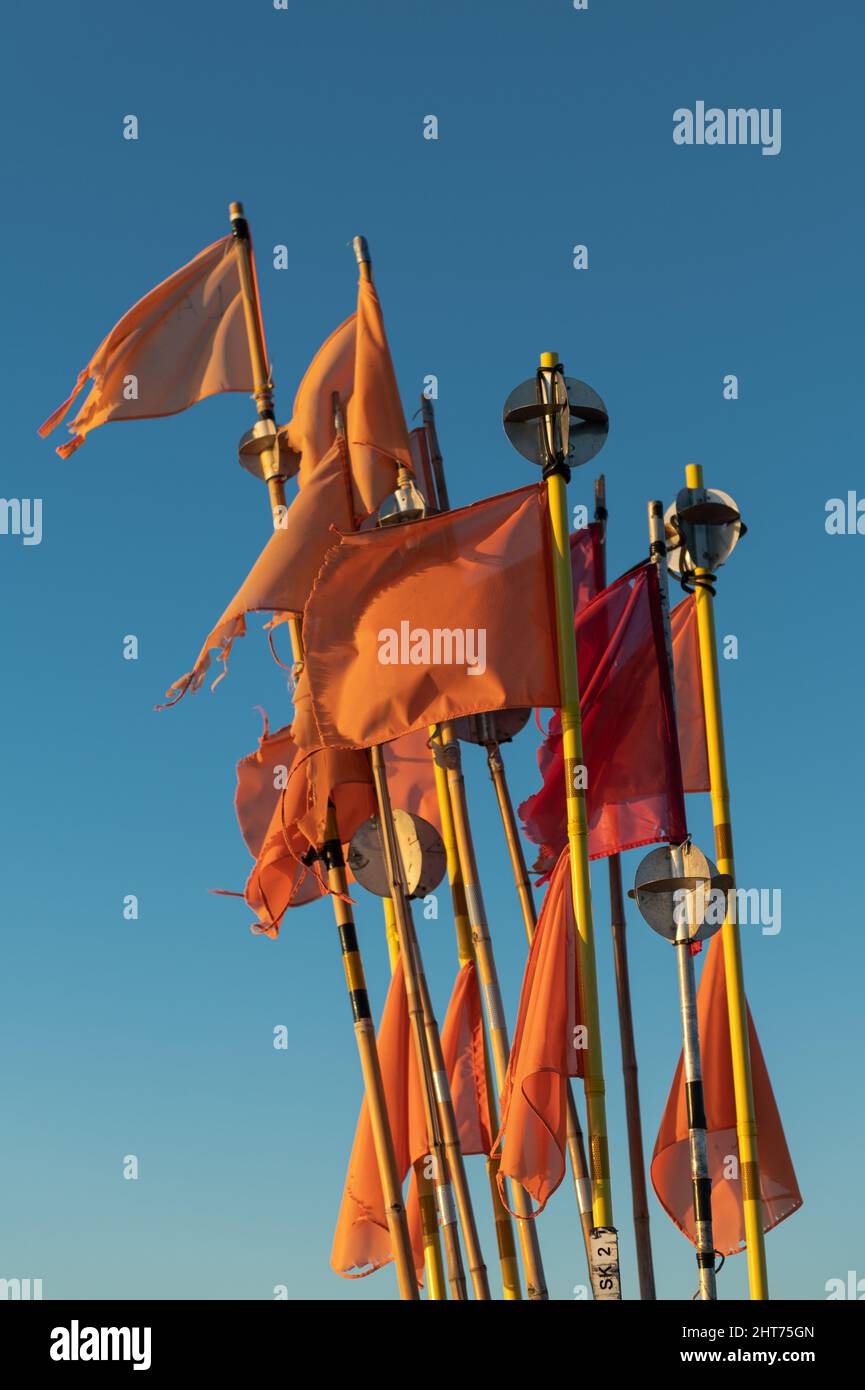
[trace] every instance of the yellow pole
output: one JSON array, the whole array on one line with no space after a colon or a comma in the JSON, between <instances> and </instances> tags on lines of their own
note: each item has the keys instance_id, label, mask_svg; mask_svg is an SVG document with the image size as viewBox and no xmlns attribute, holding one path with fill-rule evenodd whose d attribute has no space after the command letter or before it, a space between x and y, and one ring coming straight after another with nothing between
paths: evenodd
<instances>
[{"instance_id":1,"label":"yellow pole","mask_svg":"<svg viewBox=\"0 0 865 1390\"><path fill-rule=\"evenodd\" d=\"M460 966L474 959L474 950L455 832L446 771L435 753L442 747L436 726L431 726L429 731L435 782L447 860L447 869L451 893ZM499 1157L488 1156L486 1165L491 1194L504 1296L505 1301L521 1300L521 1291L513 1229L509 1213L502 1202L497 1179L500 1163ZM493 1138L498 1132L499 1124L494 1083L491 1071L486 1032L484 1027L484 1055L490 1131Z\"/></svg>"},{"instance_id":2,"label":"yellow pole","mask_svg":"<svg viewBox=\"0 0 865 1390\"><path fill-rule=\"evenodd\" d=\"M504 1088L510 1052L510 1046L500 987L479 876L469 818L459 743L450 724L440 726L455 833L474 949L486 1011L493 1062L499 1095ZM512 1208L517 1217L517 1231L529 1300L547 1300L548 1294L535 1220L531 1216L531 1201L527 1192L518 1183L511 1183Z\"/></svg>"},{"instance_id":3,"label":"yellow pole","mask_svg":"<svg viewBox=\"0 0 865 1390\"><path fill-rule=\"evenodd\" d=\"M430 1301L446 1301L447 1295L439 1235L436 1205L433 1186L426 1170L426 1158L421 1158L413 1165L421 1218L424 1260L428 1297ZM399 960L399 938L392 898L383 898L383 905L390 967L392 975Z\"/></svg>"},{"instance_id":4,"label":"yellow pole","mask_svg":"<svg viewBox=\"0 0 865 1390\"><path fill-rule=\"evenodd\" d=\"M730 1034L750 1293L752 1300L765 1300L769 1297L764 1235L755 1107L754 1103L740 934L737 920L728 914L722 931ZM711 572L698 568L695 573L695 593L717 865L721 873L729 874L735 883L735 872L729 789L722 718ZM691 464L686 469L686 483L689 488L704 487L702 466Z\"/></svg>"},{"instance_id":5,"label":"yellow pole","mask_svg":"<svg viewBox=\"0 0 865 1390\"><path fill-rule=\"evenodd\" d=\"M570 870L578 936L577 943L583 1019L587 1030L584 1085L586 1098L594 1227L613 1228L613 1221L604 1082L588 846L584 777L577 772L584 767L579 688L576 655L566 475L552 468L547 475L551 553L555 596L557 645L559 664L562 731ZM551 372L558 364L558 355L544 352L540 360L542 372Z\"/></svg>"}]
</instances>

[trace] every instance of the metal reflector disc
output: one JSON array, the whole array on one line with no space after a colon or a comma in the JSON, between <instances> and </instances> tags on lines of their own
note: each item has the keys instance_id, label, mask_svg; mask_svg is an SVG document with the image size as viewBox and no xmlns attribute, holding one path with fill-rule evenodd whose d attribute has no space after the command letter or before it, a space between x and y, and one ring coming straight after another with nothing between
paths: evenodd
<instances>
[{"instance_id":1,"label":"metal reflector disc","mask_svg":"<svg viewBox=\"0 0 865 1390\"><path fill-rule=\"evenodd\" d=\"M400 810L394 810L394 825L409 897L423 897L434 890L443 879L447 865L445 847L435 827L419 816ZM378 896L390 897L391 889L377 815L362 824L351 840L348 853L348 863L356 879L364 888Z\"/></svg>"},{"instance_id":2,"label":"metal reflector disc","mask_svg":"<svg viewBox=\"0 0 865 1390\"><path fill-rule=\"evenodd\" d=\"M572 467L583 465L599 452L606 440L609 427L608 413L600 396L584 382L571 378L564 378L567 394L569 413L567 463ZM537 377L531 377L514 389L505 402L503 417L504 429L511 443L524 457L541 466L547 461L542 441L545 415L549 408L538 403Z\"/></svg>"},{"instance_id":3,"label":"metal reflector disc","mask_svg":"<svg viewBox=\"0 0 865 1390\"><path fill-rule=\"evenodd\" d=\"M681 541L686 548L691 565L713 571L717 570L729 557L745 529L736 504L728 494L717 489L695 488L682 488L678 494L674 505L675 523Z\"/></svg>"},{"instance_id":4,"label":"metal reflector disc","mask_svg":"<svg viewBox=\"0 0 865 1390\"><path fill-rule=\"evenodd\" d=\"M732 884L731 876L719 874L717 866L694 845L688 842L680 846L663 846L647 854L637 868L634 888L628 895L634 898L642 915L654 931L669 941L681 940L680 925L687 925L687 939L694 942L709 939L723 924L727 903L727 893Z\"/></svg>"},{"instance_id":5,"label":"metal reflector disc","mask_svg":"<svg viewBox=\"0 0 865 1390\"><path fill-rule=\"evenodd\" d=\"M525 726L531 714L531 709L514 709L461 717L453 721L452 726L458 738L464 741L487 746L494 743L502 744L511 741Z\"/></svg>"}]
</instances>

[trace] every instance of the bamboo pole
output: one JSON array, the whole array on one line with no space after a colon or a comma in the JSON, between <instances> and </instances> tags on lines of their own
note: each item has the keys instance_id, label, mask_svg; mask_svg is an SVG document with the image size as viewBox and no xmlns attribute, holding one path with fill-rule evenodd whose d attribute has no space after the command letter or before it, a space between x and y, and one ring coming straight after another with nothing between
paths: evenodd
<instances>
[{"instance_id":1,"label":"bamboo pole","mask_svg":"<svg viewBox=\"0 0 865 1390\"><path fill-rule=\"evenodd\" d=\"M478 1238L446 1069L406 890L401 857L397 843L382 747L377 745L370 750L370 760L378 803L381 833L403 965L410 1020L421 1077L434 1169L434 1181L453 1297L462 1300L468 1296L456 1226L458 1208L469 1261L469 1268L476 1299L490 1299L489 1287Z\"/></svg>"},{"instance_id":2,"label":"bamboo pole","mask_svg":"<svg viewBox=\"0 0 865 1390\"><path fill-rule=\"evenodd\" d=\"M430 728L430 745L447 865L460 965L474 960L475 956L455 832L446 771L441 760L441 742L436 725ZM522 1298L511 1217L502 1201L497 1181L500 1164L500 1157L488 1155L486 1165L491 1194L504 1296L506 1301L516 1301ZM484 1025L484 1057L489 1128L492 1136L498 1134L499 1122L494 1082L491 1070L486 1029Z\"/></svg>"},{"instance_id":3,"label":"bamboo pole","mask_svg":"<svg viewBox=\"0 0 865 1390\"><path fill-rule=\"evenodd\" d=\"M450 724L440 726L455 832L472 937L486 1011L490 1041L497 1085L500 1095L504 1087L510 1051L510 1045L497 971L479 877L469 818L459 743ZM517 1217L517 1230L529 1300L547 1300L548 1294L536 1226L531 1216L531 1200L520 1184L512 1183L512 1208Z\"/></svg>"},{"instance_id":4,"label":"bamboo pole","mask_svg":"<svg viewBox=\"0 0 865 1390\"><path fill-rule=\"evenodd\" d=\"M743 1204L750 1294L752 1301L769 1299L756 1123L740 933L735 915L728 913L722 929ZM717 865L720 873L729 875L735 885L735 866L714 615L714 576L704 568L695 569L695 595ZM704 487L702 466L687 465L686 483L689 488Z\"/></svg>"},{"instance_id":5,"label":"bamboo pole","mask_svg":"<svg viewBox=\"0 0 865 1390\"><path fill-rule=\"evenodd\" d=\"M635 1035L631 997L626 931L627 927L620 855L608 857L608 866L611 919L626 1117L633 1218L641 1300L655 1300L656 1296L651 1239L640 1104ZM606 587L606 526L608 514L606 504L605 481L602 473L595 483L595 520L601 528L599 588Z\"/></svg>"},{"instance_id":6,"label":"bamboo pole","mask_svg":"<svg viewBox=\"0 0 865 1390\"><path fill-rule=\"evenodd\" d=\"M347 879L335 812L331 804L328 809L325 844L317 848L326 867L351 1008L386 1217L401 1299L416 1302L419 1297L401 1185L397 1169L391 1130L361 954L347 891ZM230 213L237 244L242 296L260 419L273 419L272 385L267 368L261 310L253 266L249 229L240 203L231 203ZM272 467L266 477L273 518L277 518L277 508L285 506L284 481ZM296 670L303 660L300 618L292 617L289 626Z\"/></svg>"},{"instance_id":7,"label":"bamboo pole","mask_svg":"<svg viewBox=\"0 0 865 1390\"><path fill-rule=\"evenodd\" d=\"M253 255L250 229L241 202L231 202L229 212L236 246L241 292L254 385L254 394L259 419L272 422L274 427L273 442L261 455L265 480L270 498L273 523L277 525L285 510L285 475L280 466L278 441L276 433L272 381L267 357L262 315Z\"/></svg>"},{"instance_id":8,"label":"bamboo pole","mask_svg":"<svg viewBox=\"0 0 865 1390\"><path fill-rule=\"evenodd\" d=\"M717 1298L711 1197L712 1187L709 1171L705 1111L702 1076L695 976L689 929L689 914L684 914L678 924L675 943L683 1040L683 1071L687 1097L689 1132L689 1147L700 1300L713 1301ZM673 732L677 736L675 675L669 602L663 503L656 500L648 503L650 556L657 573L661 614L673 709ZM682 846L670 846L674 878L683 879Z\"/></svg>"},{"instance_id":9,"label":"bamboo pole","mask_svg":"<svg viewBox=\"0 0 865 1390\"><path fill-rule=\"evenodd\" d=\"M554 455L553 462L544 469L548 490L551 560L554 579L556 630L560 680L561 717L571 882L576 920L582 1015L587 1031L584 1085L586 1095L594 1223L596 1229L614 1230L609 1158L588 846L588 835L584 781L576 772L584 767L579 690L575 643L567 497L569 470L561 457ZM548 404L554 400L553 375L558 366L557 354L545 353L541 355L539 379Z\"/></svg>"},{"instance_id":10,"label":"bamboo pole","mask_svg":"<svg viewBox=\"0 0 865 1390\"><path fill-rule=\"evenodd\" d=\"M537 924L537 917L534 898L508 786L500 746L494 736L494 718L488 722L485 716L480 716L482 727L492 725L490 741L486 743L488 766L498 804L529 948L533 942ZM566 1089L566 1134L567 1146L589 1270L591 1276L591 1254L590 1237L593 1223L592 1218L591 1190L582 1129L571 1085L569 1080Z\"/></svg>"},{"instance_id":11,"label":"bamboo pole","mask_svg":"<svg viewBox=\"0 0 865 1390\"><path fill-rule=\"evenodd\" d=\"M439 1234L437 1212L434 1188L427 1171L426 1159L422 1157L414 1163L413 1167L420 1211L427 1293L430 1301L446 1301L447 1295ZM385 897L383 904L390 969L392 976L400 959L399 943L393 899Z\"/></svg>"}]
</instances>

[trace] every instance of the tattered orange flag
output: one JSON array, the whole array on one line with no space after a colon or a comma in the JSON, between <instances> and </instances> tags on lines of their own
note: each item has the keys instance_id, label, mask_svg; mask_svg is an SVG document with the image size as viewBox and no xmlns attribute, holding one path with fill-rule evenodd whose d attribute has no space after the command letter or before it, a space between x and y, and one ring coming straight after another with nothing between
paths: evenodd
<instances>
[{"instance_id":1,"label":"tattered orange flag","mask_svg":"<svg viewBox=\"0 0 865 1390\"><path fill-rule=\"evenodd\" d=\"M238 762L235 807L242 836L255 860L243 896L258 918L257 931L275 938L285 911L318 899L326 892L322 873L308 852L324 842L328 801L333 801L344 847L362 823L377 810L370 769L365 754L354 750L322 750L307 757L298 747L290 725L270 733L266 717L258 748ZM387 746L386 761L393 807L420 815L441 830L431 759L424 734L410 735ZM346 866L347 881L353 882L351 870Z\"/></svg>"},{"instance_id":2,"label":"tattered orange flag","mask_svg":"<svg viewBox=\"0 0 865 1390\"><path fill-rule=\"evenodd\" d=\"M94 380L91 390L69 426L73 438L55 450L64 459L78 449L90 431L106 422L172 415L215 393L254 390L234 242L230 235L214 243L137 302L115 326L80 373L70 397L40 426L39 433L43 438L61 423L88 379Z\"/></svg>"},{"instance_id":3,"label":"tattered orange flag","mask_svg":"<svg viewBox=\"0 0 865 1390\"><path fill-rule=\"evenodd\" d=\"M461 966L441 1032L442 1051L453 1098L461 1146L464 1154L488 1153L490 1148L489 1113L485 1079L480 994L474 962ZM353 1146L331 1257L332 1267L346 1278L360 1277L374 1272L393 1258L367 1107L364 1099ZM423 1099L409 1022L402 965L398 961L391 982L378 1036L378 1048L399 1176L403 1181L411 1166L429 1153ZM424 1268L422 1227L413 1174L406 1209L418 1283L422 1285Z\"/></svg>"},{"instance_id":4,"label":"tattered orange flag","mask_svg":"<svg viewBox=\"0 0 865 1390\"><path fill-rule=\"evenodd\" d=\"M533 1215L538 1215L561 1183L565 1170L566 1121L568 1077L584 1075L585 1041L581 1022L575 920L571 890L569 853L566 846L556 864L542 906L523 979L517 1023L501 1100L501 1126L493 1149L501 1154L498 1179L502 1200L506 1203L504 1180L507 1176L525 1188L539 1204Z\"/></svg>"},{"instance_id":5,"label":"tattered orange flag","mask_svg":"<svg viewBox=\"0 0 865 1390\"><path fill-rule=\"evenodd\" d=\"M433 723L484 711L559 703L557 660L552 620L552 586L548 563L546 486L528 487L402 527L343 536L326 557L306 607L303 626L306 661L296 692L296 734L303 747L365 747L385 742Z\"/></svg>"},{"instance_id":6,"label":"tattered orange flag","mask_svg":"<svg viewBox=\"0 0 865 1390\"><path fill-rule=\"evenodd\" d=\"M708 1163L712 1186L713 1237L716 1249L727 1256L745 1248L745 1235L725 971L722 935L718 933L709 945L698 991L697 1002L707 1134ZM749 1007L747 1016L756 1119L764 1231L769 1231L801 1206L802 1199L759 1041ZM681 1055L654 1148L650 1174L656 1194L668 1215L693 1244L695 1240L686 1090Z\"/></svg>"},{"instance_id":7,"label":"tattered orange flag","mask_svg":"<svg viewBox=\"0 0 865 1390\"><path fill-rule=\"evenodd\" d=\"M350 531L372 514L395 487L397 464L411 465L410 450L378 299L371 282L359 281L358 310L325 341L304 376L295 401L292 422L280 431L281 447L300 454L298 480L300 489L247 577L206 640L192 672L171 686L168 699L178 699L187 689L198 690L209 667L213 648L225 667L233 640L246 634L245 615L253 611L273 611L276 623L289 614L301 614L327 549L335 543L334 529ZM343 447L336 435L332 396L338 393L345 414L347 447Z\"/></svg>"}]
</instances>

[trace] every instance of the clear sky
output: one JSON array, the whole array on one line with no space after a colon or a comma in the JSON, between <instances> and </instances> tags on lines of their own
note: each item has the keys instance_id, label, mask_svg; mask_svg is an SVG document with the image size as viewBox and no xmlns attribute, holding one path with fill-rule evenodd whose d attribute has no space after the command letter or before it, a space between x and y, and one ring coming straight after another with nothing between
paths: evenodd
<instances>
[{"instance_id":1,"label":"clear sky","mask_svg":"<svg viewBox=\"0 0 865 1390\"><path fill-rule=\"evenodd\" d=\"M738 501L750 530L718 581L718 631L738 637L738 659L721 663L740 884L782 891L782 931L743 928L747 986L805 1202L766 1242L774 1294L822 1299L827 1280L864 1272L862 1199L862 582L865 535L826 535L826 500L865 490L861 417L861 18L853 6L731 0L723 6L570 0L397 3L115 3L46 3L9 12L4 104L6 497L43 499L42 544L0 535L4 619L2 931L0 935L0 1277L42 1278L44 1297L265 1298L283 1284L294 1298L395 1297L393 1271L348 1284L329 1269L331 1240L361 1088L331 909L326 902L294 914L277 942L252 936L246 906L206 890L242 887L250 863L233 818L234 763L257 743L260 703L276 727L290 715L285 680L253 623L224 683L159 715L152 708L184 670L269 534L264 492L236 464L236 441L254 417L243 395L217 397L176 418L104 427L67 463L35 434L104 335L140 295L226 231L229 200L244 199L254 235L280 418L316 346L354 306L353 234L367 234L407 415L414 413L425 375L439 377L438 424L455 505L525 483L533 475L501 433L501 403L548 348L604 396L612 419L606 450L611 578L646 553L645 501L673 498L691 460ZM632 912L630 944L646 1149L650 1153L680 1046L673 955ZM465 758L494 943L512 1025L525 948L483 758L470 749ZM594 872L615 1204L626 1297L637 1292L604 865ZM782 109L782 149L674 145L673 111L709 106ZM551 1298L567 1300L586 1277L572 1195L565 1184L539 1223ZM695 1291L694 1252L650 1196L659 1296L686 1299ZM437 1006L443 1014L457 959L451 923L417 921ZM382 1006L388 970L379 904L364 897L357 914L375 1014ZM514 796L534 790L536 731L507 751ZM495 1280L495 1252L483 1166L470 1161L485 1250ZM740 1297L747 1287L742 1255L720 1274L721 1297ZM696 841L712 851L705 797L689 808ZM571 501L591 503L592 465L571 483ZM123 920L125 894L139 895L139 920ZM288 246L289 269L274 270L270 247ZM125 635L139 637L139 661L122 659ZM724 375L739 377L739 400L723 399ZM127 114L139 117L138 141L121 138ZM572 268L574 245L588 246L589 269ZM124 1156L138 1156L139 1180L123 1179ZM439 117L438 140L422 138L428 114ZM288 1050L271 1046L278 1024L288 1027ZM629 883L641 852L623 861Z\"/></svg>"}]
</instances>

